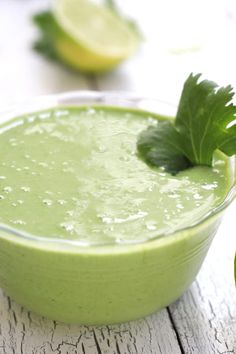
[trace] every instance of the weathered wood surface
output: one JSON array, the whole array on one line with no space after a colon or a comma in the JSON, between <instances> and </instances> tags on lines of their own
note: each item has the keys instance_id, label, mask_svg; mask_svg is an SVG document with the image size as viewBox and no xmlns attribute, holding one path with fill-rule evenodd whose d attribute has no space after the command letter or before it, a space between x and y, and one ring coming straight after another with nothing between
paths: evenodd
<instances>
[{"instance_id":1,"label":"weathered wood surface","mask_svg":"<svg viewBox=\"0 0 236 354\"><path fill-rule=\"evenodd\" d=\"M183 295L181 299L174 304L170 306L170 312L184 352L189 354L196 353L217 353L221 354L226 353L236 353L236 291L234 282L233 265L236 246L235 229L236 231L236 222L235 218L236 212L236 202L229 209L218 232L204 264L196 280L188 291Z\"/></svg>"},{"instance_id":2,"label":"weathered wood surface","mask_svg":"<svg viewBox=\"0 0 236 354\"><path fill-rule=\"evenodd\" d=\"M167 310L161 311L158 315L154 315L139 321L118 325L98 327L92 327L72 325L67 325L50 321L29 312L12 301L1 293L0 302L1 306L0 315L1 322L0 327L0 354L15 354L13 353L26 354L67 354L111 354L138 354L181 353L177 340L175 332L171 325Z\"/></svg>"},{"instance_id":3,"label":"weathered wood surface","mask_svg":"<svg viewBox=\"0 0 236 354\"><path fill-rule=\"evenodd\" d=\"M91 327L72 325L66 325L48 320L29 312L0 292L0 354L153 354L177 354L182 353L193 354L236 353L236 293L233 278L233 259L236 246L235 238L236 222L236 202L228 211L197 280L181 299L167 309L142 320L115 326ZM179 56L171 55L154 45L158 36L152 29L152 23L156 17L155 6L159 6L155 0L151 0L138 4L133 0L125 3L140 20L150 37L139 54L114 73L107 75L102 78L86 77L66 70L44 60L32 52L31 45L35 32L29 19L31 14L47 4L47 0L0 0L0 104L18 100L37 95L76 89L103 89L139 91L166 101L177 102L183 80L190 71L201 72L220 83L232 83L236 88L236 78L232 74L235 70L236 53L225 44L219 56L215 56L218 42L200 52L189 53ZM225 26L220 26L221 30L235 29L236 12L232 6L233 2L226 0L220 13L219 2L214 2L217 15L223 22L222 14L230 19ZM206 2L200 1L201 6Z\"/></svg>"}]
</instances>

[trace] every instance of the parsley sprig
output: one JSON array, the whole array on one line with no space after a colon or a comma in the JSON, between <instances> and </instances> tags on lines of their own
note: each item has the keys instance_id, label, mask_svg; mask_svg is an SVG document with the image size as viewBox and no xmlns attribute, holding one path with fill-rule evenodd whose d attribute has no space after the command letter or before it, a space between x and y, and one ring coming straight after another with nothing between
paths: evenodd
<instances>
[{"instance_id":1,"label":"parsley sprig","mask_svg":"<svg viewBox=\"0 0 236 354\"><path fill-rule=\"evenodd\" d=\"M197 165L204 165L211 166L214 152L217 148L227 155L231 156L236 154L236 107L232 102L234 94L232 87L230 86L219 88L216 83L207 80L199 81L201 74L194 75L190 74L184 85L179 104L176 117L174 122L168 121L159 121L156 126L151 126L140 134L137 143L137 149L140 157L149 165L159 167L164 167L166 171L175 174L192 166Z\"/></svg>"}]
</instances>

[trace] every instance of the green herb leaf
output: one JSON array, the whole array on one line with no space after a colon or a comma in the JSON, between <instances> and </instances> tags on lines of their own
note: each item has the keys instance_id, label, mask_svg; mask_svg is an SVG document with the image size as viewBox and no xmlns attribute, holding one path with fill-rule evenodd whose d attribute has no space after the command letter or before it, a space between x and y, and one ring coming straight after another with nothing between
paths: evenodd
<instances>
[{"instance_id":1,"label":"green herb leaf","mask_svg":"<svg viewBox=\"0 0 236 354\"><path fill-rule=\"evenodd\" d=\"M198 82L200 75L193 76L191 73L184 86L177 113L175 125L183 138L182 144L187 158L195 165L201 164L211 166L213 154L216 149L220 149L228 155L236 154L236 140L235 127L227 128L228 124L235 120L236 108L231 102L233 97L233 91L231 86L217 89L217 85L213 82L205 80L199 83Z\"/></svg>"},{"instance_id":2,"label":"green herb leaf","mask_svg":"<svg viewBox=\"0 0 236 354\"><path fill-rule=\"evenodd\" d=\"M162 166L172 174L175 174L180 171L192 166L188 159L184 155L181 149L181 145L180 141L181 137L177 131L172 123L168 121L161 121L155 126L151 126L146 130L142 132L139 138L137 145L140 157L146 161L150 166Z\"/></svg>"},{"instance_id":3,"label":"green herb leaf","mask_svg":"<svg viewBox=\"0 0 236 354\"><path fill-rule=\"evenodd\" d=\"M36 25L38 28L40 32L40 38L34 43L33 48L38 52L48 58L55 61L61 62L61 60L57 53L55 46L55 44L57 33L57 27L53 14L49 11L45 11L38 14L37 14L33 17L33 21Z\"/></svg>"},{"instance_id":4,"label":"green herb leaf","mask_svg":"<svg viewBox=\"0 0 236 354\"><path fill-rule=\"evenodd\" d=\"M147 164L158 167L163 166L167 172L174 174L184 169L194 165L206 165L211 166L214 152L217 148L229 156L236 154L236 106L233 105L232 100L234 94L231 86L220 88L213 82L206 80L199 82L200 74L196 75L190 74L184 85L175 121L170 130L169 124L165 125L158 123L156 127L151 127L146 131L140 134L137 144L137 149L140 156ZM155 153L155 159L152 157ZM153 136L158 137L156 140Z\"/></svg>"}]
</instances>

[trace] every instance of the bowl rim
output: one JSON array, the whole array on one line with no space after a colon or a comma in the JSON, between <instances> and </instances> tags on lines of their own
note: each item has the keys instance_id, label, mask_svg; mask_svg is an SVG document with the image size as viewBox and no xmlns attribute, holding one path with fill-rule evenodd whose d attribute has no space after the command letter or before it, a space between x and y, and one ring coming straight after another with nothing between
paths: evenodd
<instances>
[{"instance_id":1,"label":"bowl rim","mask_svg":"<svg viewBox=\"0 0 236 354\"><path fill-rule=\"evenodd\" d=\"M129 108L140 110L153 114L157 114L168 117L174 116L177 106L165 101L154 98L150 98L130 92L120 91L103 91L81 90L79 91L71 91L55 94L44 95L28 99L17 103L9 104L0 112L0 130L3 123L9 120L29 114L37 113L52 108L61 108L81 106L90 106L99 107L99 105ZM123 247L144 245L149 244L154 241L168 240L180 234L184 234L199 227L209 220L221 214L231 203L236 196L236 158L233 156L230 161L234 175L234 181L231 186L224 199L215 207L211 209L203 216L189 225L165 232L145 240L136 240L132 241L95 243L80 241L40 236L23 231L12 227L4 223L0 223L0 232L15 237L19 240L30 241L38 244L52 245L56 245L63 248L67 246L78 249L101 249L105 247ZM0 233L0 238L3 236Z\"/></svg>"}]
</instances>

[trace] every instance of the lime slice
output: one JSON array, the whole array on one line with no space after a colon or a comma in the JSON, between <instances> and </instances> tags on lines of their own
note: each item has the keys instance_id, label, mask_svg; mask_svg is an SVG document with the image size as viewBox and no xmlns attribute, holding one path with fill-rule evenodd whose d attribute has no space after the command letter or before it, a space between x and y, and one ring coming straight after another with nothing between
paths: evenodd
<instances>
[{"instance_id":1,"label":"lime slice","mask_svg":"<svg viewBox=\"0 0 236 354\"><path fill-rule=\"evenodd\" d=\"M124 60L131 56L135 51L139 43L139 38L126 21L114 13L108 8L103 6L99 6L89 0L57 0L54 10L54 16L60 32L56 39L56 49L61 58L71 66L78 68L84 71L97 72L104 71L112 69Z\"/></svg>"}]
</instances>

